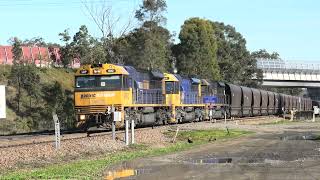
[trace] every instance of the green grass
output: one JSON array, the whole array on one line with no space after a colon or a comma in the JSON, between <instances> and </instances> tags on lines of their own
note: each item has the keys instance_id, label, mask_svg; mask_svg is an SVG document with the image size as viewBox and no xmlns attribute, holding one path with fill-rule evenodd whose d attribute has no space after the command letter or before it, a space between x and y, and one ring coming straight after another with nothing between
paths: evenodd
<instances>
[{"instance_id":1,"label":"green grass","mask_svg":"<svg viewBox=\"0 0 320 180\"><path fill-rule=\"evenodd\" d=\"M55 82L55 81L59 82L60 85L61 83L62 88L73 92L74 84L74 72L71 70L66 69L62 68L43 68L45 69L41 69L40 73L41 81L42 83L51 84Z\"/></svg>"},{"instance_id":2,"label":"green grass","mask_svg":"<svg viewBox=\"0 0 320 180\"><path fill-rule=\"evenodd\" d=\"M252 133L252 132L236 130L229 130L229 135L226 130L221 130L213 129L215 130L184 131L179 134L178 138L178 142L163 148L149 148L144 145L133 145L121 151L109 154L106 155L98 159L84 160L80 160L63 164L59 164L51 165L42 168L32 169L19 170L15 172L9 172L0 179L99 179L103 173L106 167L118 162L131 160L136 158L143 157L158 156L181 151L189 149L198 145L208 143L208 139L213 136L218 139L234 138L243 135ZM195 143L187 143L184 139L187 138L192 138ZM172 136L172 133L167 133L168 136Z\"/></svg>"},{"instance_id":3,"label":"green grass","mask_svg":"<svg viewBox=\"0 0 320 180\"><path fill-rule=\"evenodd\" d=\"M229 132L228 133L227 129L223 130L219 129L215 129L213 130L206 130L188 131L182 131L178 133L177 139L181 141L186 140L189 138L190 139L193 141L198 142L198 141L203 142L211 140L215 138L217 139L224 138L222 139L236 137L240 135L251 133L252 132L237 130L229 130ZM172 137L174 136L175 132L170 132L166 134Z\"/></svg>"},{"instance_id":4,"label":"green grass","mask_svg":"<svg viewBox=\"0 0 320 180\"><path fill-rule=\"evenodd\" d=\"M24 89L22 89L22 93L20 101L20 112L18 114L16 96L17 98L17 88L9 84L8 83L12 68L12 66L6 65L0 65L0 84L3 84L7 86L6 96L7 104L7 119L1 120L0 127L0 135L7 134L23 133L25 132L40 131L44 129L48 129L52 128L50 122L44 122L47 121L52 121L48 114L45 110L50 102L47 102L44 92L46 92L46 88L51 86L57 81L61 86L66 95L73 97L72 94L74 87L74 70L70 69L60 68L37 68L37 72L40 77L40 82L36 85L40 88L41 95L36 98L32 97L33 109L29 107L30 97ZM34 121L36 123L29 123Z\"/></svg>"}]
</instances>

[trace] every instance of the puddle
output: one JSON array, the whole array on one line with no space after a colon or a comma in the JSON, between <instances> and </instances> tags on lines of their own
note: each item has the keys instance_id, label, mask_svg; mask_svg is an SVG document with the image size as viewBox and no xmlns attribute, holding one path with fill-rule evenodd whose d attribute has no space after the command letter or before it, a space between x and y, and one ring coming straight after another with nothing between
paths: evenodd
<instances>
[{"instance_id":1,"label":"puddle","mask_svg":"<svg viewBox=\"0 0 320 180\"><path fill-rule=\"evenodd\" d=\"M205 158L207 159L202 159L192 160L192 163L199 164L215 164L226 163L230 163L232 162L232 158Z\"/></svg>"},{"instance_id":2,"label":"puddle","mask_svg":"<svg viewBox=\"0 0 320 180\"><path fill-rule=\"evenodd\" d=\"M151 172L151 169L133 169L127 168L129 169L121 169L112 171L108 171L105 176L104 179L107 180L113 180L121 178L131 177L132 176L136 176L142 174L147 174Z\"/></svg>"},{"instance_id":3,"label":"puddle","mask_svg":"<svg viewBox=\"0 0 320 180\"><path fill-rule=\"evenodd\" d=\"M285 141L290 140L309 140L316 141L320 140L320 136L318 135L312 134L308 134L306 135L298 135L284 136L280 137L280 139Z\"/></svg>"}]
</instances>

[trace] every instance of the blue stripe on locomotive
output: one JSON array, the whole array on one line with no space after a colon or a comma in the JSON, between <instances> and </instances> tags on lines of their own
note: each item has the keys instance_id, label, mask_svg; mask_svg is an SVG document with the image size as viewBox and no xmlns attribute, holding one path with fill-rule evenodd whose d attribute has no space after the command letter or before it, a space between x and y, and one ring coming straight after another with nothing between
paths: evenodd
<instances>
[{"instance_id":1,"label":"blue stripe on locomotive","mask_svg":"<svg viewBox=\"0 0 320 180\"><path fill-rule=\"evenodd\" d=\"M217 103L217 97L215 96L204 96L203 99L203 103L207 104L212 103Z\"/></svg>"}]
</instances>

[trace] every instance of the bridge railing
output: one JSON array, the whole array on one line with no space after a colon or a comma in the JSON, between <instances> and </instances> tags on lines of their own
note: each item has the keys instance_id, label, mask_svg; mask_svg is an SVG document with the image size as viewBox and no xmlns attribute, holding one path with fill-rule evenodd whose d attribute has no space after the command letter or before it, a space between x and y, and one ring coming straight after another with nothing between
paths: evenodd
<instances>
[{"instance_id":1,"label":"bridge railing","mask_svg":"<svg viewBox=\"0 0 320 180\"><path fill-rule=\"evenodd\" d=\"M306 73L319 73L320 75L320 63L303 62L293 61L287 61L280 59L266 59L260 58L258 59L257 60L257 66L258 68L263 70L264 71L274 71L287 72Z\"/></svg>"}]
</instances>

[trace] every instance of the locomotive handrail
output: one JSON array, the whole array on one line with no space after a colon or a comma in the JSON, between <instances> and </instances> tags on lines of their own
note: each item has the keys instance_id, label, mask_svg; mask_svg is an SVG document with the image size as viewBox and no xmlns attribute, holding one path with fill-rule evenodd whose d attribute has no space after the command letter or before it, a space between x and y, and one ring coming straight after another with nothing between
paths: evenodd
<instances>
[{"instance_id":1,"label":"locomotive handrail","mask_svg":"<svg viewBox=\"0 0 320 180\"><path fill-rule=\"evenodd\" d=\"M162 94L162 90L160 89L138 89L136 90L136 94L135 101L133 101L137 104L162 104L164 101L164 99Z\"/></svg>"}]
</instances>

